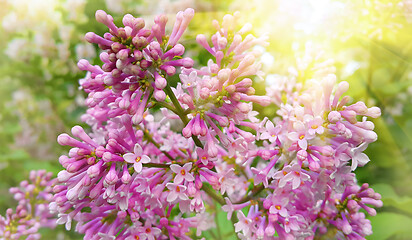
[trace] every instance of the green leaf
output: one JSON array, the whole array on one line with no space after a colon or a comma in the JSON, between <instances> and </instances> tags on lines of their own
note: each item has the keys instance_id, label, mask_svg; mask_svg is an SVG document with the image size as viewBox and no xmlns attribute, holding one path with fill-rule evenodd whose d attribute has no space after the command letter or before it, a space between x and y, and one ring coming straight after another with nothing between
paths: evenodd
<instances>
[{"instance_id":1,"label":"green leaf","mask_svg":"<svg viewBox=\"0 0 412 240\"><path fill-rule=\"evenodd\" d=\"M16 150L10 151L10 153L4 154L3 153L0 157L0 162L5 161L18 161L25 160L30 158L29 154L26 151L18 149Z\"/></svg>"},{"instance_id":2,"label":"green leaf","mask_svg":"<svg viewBox=\"0 0 412 240\"><path fill-rule=\"evenodd\" d=\"M393 207L402 211L403 212L407 213L412 214L412 198L407 196L398 196L398 195L390 185L386 184L377 184L372 186L374 190L382 195L382 200L384 204L384 207Z\"/></svg>"},{"instance_id":3,"label":"green leaf","mask_svg":"<svg viewBox=\"0 0 412 240\"><path fill-rule=\"evenodd\" d=\"M408 236L412 236L412 219L404 215L395 213L387 212L383 212L372 218L371 220L373 228L373 234L366 239L380 240L391 239L396 235Z\"/></svg>"}]
</instances>

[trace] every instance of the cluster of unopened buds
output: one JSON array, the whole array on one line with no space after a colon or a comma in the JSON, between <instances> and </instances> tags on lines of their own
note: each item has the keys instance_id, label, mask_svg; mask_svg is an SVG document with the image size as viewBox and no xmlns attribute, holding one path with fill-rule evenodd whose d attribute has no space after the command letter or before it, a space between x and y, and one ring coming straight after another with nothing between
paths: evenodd
<instances>
[{"instance_id":1,"label":"cluster of unopened buds","mask_svg":"<svg viewBox=\"0 0 412 240\"><path fill-rule=\"evenodd\" d=\"M72 127L72 137L62 133L58 138L59 144L73 147L68 154L60 157L59 161L64 168L58 175L50 208L58 217L57 222L70 229L73 221L77 223L74 229L88 239L192 239L213 227L213 201L219 203L233 224L237 237L241 239L311 239L322 235L340 239L362 239L372 233L370 223L359 209L365 209L368 214L375 215L376 211L372 207L381 207L380 195L364 184L359 188L353 171L370 160L363 152L378 136L373 132L374 124L366 118L380 116L380 110L360 102L349 104L350 98L343 95L348 88L348 82L336 83L336 76L332 72L299 84L295 75L287 76L283 84L269 87L266 96L255 95L252 78L262 77L256 45L264 45L266 38L257 38L250 34L251 24L236 29L239 14L225 15L222 23L212 22L217 31L209 41L205 35L197 35L196 41L212 55L207 65L196 69L192 58L182 57L186 49L178 42L194 15L193 8L178 13L170 35L166 34L167 17L163 15L155 17L151 28L147 28L143 19L125 14L122 27L115 26L111 16L100 10L95 13L97 21L106 25L110 30L101 37L93 33L86 33L86 40L97 45L104 51L99 55L104 65L96 67L85 60L78 61L79 68L89 72L80 82L81 87L88 95L86 102L88 109L82 120L92 127L89 134L80 126ZM259 113L253 110L253 104L271 107L279 115L275 119L257 118ZM175 86L169 78L177 74L179 81ZM178 120L184 125L179 130Z\"/></svg>"}]
</instances>

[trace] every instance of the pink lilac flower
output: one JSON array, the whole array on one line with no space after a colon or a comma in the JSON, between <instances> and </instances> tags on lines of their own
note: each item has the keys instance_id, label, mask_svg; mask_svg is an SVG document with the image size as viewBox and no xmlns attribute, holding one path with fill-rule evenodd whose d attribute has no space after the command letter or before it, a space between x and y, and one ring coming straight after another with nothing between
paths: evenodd
<instances>
[{"instance_id":1,"label":"pink lilac flower","mask_svg":"<svg viewBox=\"0 0 412 240\"><path fill-rule=\"evenodd\" d=\"M265 130L267 130L267 133L266 131L264 132L260 135L260 139L267 139L272 143L274 143L278 138L278 136L280 132L281 131L280 126L275 127L273 123L271 121L267 121L266 123Z\"/></svg>"},{"instance_id":2,"label":"pink lilac flower","mask_svg":"<svg viewBox=\"0 0 412 240\"><path fill-rule=\"evenodd\" d=\"M186 186L177 184L175 183L167 183L166 186L170 191L168 195L167 200L168 202L172 202L179 198L179 199L184 200L188 200L188 198L186 194L184 193L186 190L187 189Z\"/></svg>"},{"instance_id":3,"label":"pink lilac flower","mask_svg":"<svg viewBox=\"0 0 412 240\"><path fill-rule=\"evenodd\" d=\"M173 172L177 174L176 175L174 179L174 183L177 184L179 184L185 180L189 182L195 181L194 180L194 178L190 171L192 168L192 163L187 163L182 166L180 166L176 164L172 164L170 167Z\"/></svg>"},{"instance_id":4,"label":"pink lilac flower","mask_svg":"<svg viewBox=\"0 0 412 240\"><path fill-rule=\"evenodd\" d=\"M291 182L292 184L292 189L294 189L298 188L301 183L310 179L310 176L302 171L301 166L296 163L291 166L289 165L285 166L281 172L277 172L274 177L275 179L279 179L279 187L283 187L287 184L285 183Z\"/></svg>"},{"instance_id":5,"label":"pink lilac flower","mask_svg":"<svg viewBox=\"0 0 412 240\"><path fill-rule=\"evenodd\" d=\"M288 212L286 207L288 203L288 200L285 198L275 198L275 199L271 201L273 201L273 205L270 207L269 212L272 214L278 214L283 217L284 217L288 216Z\"/></svg>"},{"instance_id":6,"label":"pink lilac flower","mask_svg":"<svg viewBox=\"0 0 412 240\"><path fill-rule=\"evenodd\" d=\"M140 173L142 170L143 165L144 163L148 163L150 162L150 158L146 155L143 154L143 151L141 146L137 143L136 144L134 147L134 153L127 153L123 155L124 160L129 163L132 164L136 172Z\"/></svg>"},{"instance_id":7,"label":"pink lilac flower","mask_svg":"<svg viewBox=\"0 0 412 240\"><path fill-rule=\"evenodd\" d=\"M235 227L235 231L238 232L242 231L245 235L248 235L251 230L251 228L252 220L248 218L244 215L242 211L238 211L237 213L237 217L239 221L234 225Z\"/></svg>"}]
</instances>

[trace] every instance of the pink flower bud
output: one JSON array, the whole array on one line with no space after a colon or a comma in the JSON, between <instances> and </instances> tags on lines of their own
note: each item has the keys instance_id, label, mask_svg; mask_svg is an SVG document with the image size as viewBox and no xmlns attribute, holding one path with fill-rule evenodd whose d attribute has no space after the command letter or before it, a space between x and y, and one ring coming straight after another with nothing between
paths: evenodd
<instances>
[{"instance_id":1,"label":"pink flower bud","mask_svg":"<svg viewBox=\"0 0 412 240\"><path fill-rule=\"evenodd\" d=\"M113 184L117 183L118 179L118 177L116 171L115 164L112 164L112 165L104 180L105 183L109 185L113 185Z\"/></svg>"},{"instance_id":2,"label":"pink flower bud","mask_svg":"<svg viewBox=\"0 0 412 240\"><path fill-rule=\"evenodd\" d=\"M218 39L218 45L219 49L224 49L226 47L227 43L228 42L226 38L222 37Z\"/></svg>"},{"instance_id":3,"label":"pink flower bud","mask_svg":"<svg viewBox=\"0 0 412 240\"><path fill-rule=\"evenodd\" d=\"M200 135L201 130L200 123L201 119L200 121L200 116L201 115L197 114L194 119L194 121L191 131L193 135Z\"/></svg>"},{"instance_id":4,"label":"pink flower bud","mask_svg":"<svg viewBox=\"0 0 412 240\"><path fill-rule=\"evenodd\" d=\"M341 116L351 123L353 124L357 122L356 116L357 116L356 112L352 110L345 110L340 112Z\"/></svg>"},{"instance_id":5,"label":"pink flower bud","mask_svg":"<svg viewBox=\"0 0 412 240\"><path fill-rule=\"evenodd\" d=\"M251 109L250 105L246 103L242 102L238 103L236 106L239 110L241 112L247 114Z\"/></svg>"},{"instance_id":6,"label":"pink flower bud","mask_svg":"<svg viewBox=\"0 0 412 240\"><path fill-rule=\"evenodd\" d=\"M368 109L364 102L358 101L360 102L358 102L347 107L346 110L351 110L355 111L358 115L365 115L368 111Z\"/></svg>"},{"instance_id":7,"label":"pink flower bud","mask_svg":"<svg viewBox=\"0 0 412 240\"><path fill-rule=\"evenodd\" d=\"M341 114L337 111L331 111L328 115L328 119L331 123L335 123L339 121L340 121L341 117Z\"/></svg>"},{"instance_id":8,"label":"pink flower bud","mask_svg":"<svg viewBox=\"0 0 412 240\"><path fill-rule=\"evenodd\" d=\"M190 182L188 185L187 192L189 196L190 197L196 196L195 195L197 192L197 188L196 190L195 186L193 182Z\"/></svg>"},{"instance_id":9,"label":"pink flower bud","mask_svg":"<svg viewBox=\"0 0 412 240\"><path fill-rule=\"evenodd\" d=\"M234 85L229 85L225 87L225 90L230 94L234 93L236 90L236 86Z\"/></svg>"},{"instance_id":10,"label":"pink flower bud","mask_svg":"<svg viewBox=\"0 0 412 240\"><path fill-rule=\"evenodd\" d=\"M371 107L371 109L370 107L365 115L369 116L373 118L376 118L380 116L381 115L381 111L380 108L376 107Z\"/></svg>"},{"instance_id":11,"label":"pink flower bud","mask_svg":"<svg viewBox=\"0 0 412 240\"><path fill-rule=\"evenodd\" d=\"M166 99L166 95L164 91L162 90L155 89L154 92L154 97L157 101L161 102L165 100Z\"/></svg>"},{"instance_id":12,"label":"pink flower bud","mask_svg":"<svg viewBox=\"0 0 412 240\"><path fill-rule=\"evenodd\" d=\"M127 184L131 181L131 176L128 171L127 168L125 171L124 169L121 179L122 183Z\"/></svg>"},{"instance_id":13,"label":"pink flower bud","mask_svg":"<svg viewBox=\"0 0 412 240\"><path fill-rule=\"evenodd\" d=\"M78 171L81 168L86 165L86 161L84 160L80 160L73 162L69 164L68 165L66 170L70 173L74 173Z\"/></svg>"},{"instance_id":14,"label":"pink flower bud","mask_svg":"<svg viewBox=\"0 0 412 240\"><path fill-rule=\"evenodd\" d=\"M95 14L95 19L96 17L97 22L101 23L106 24L108 20L108 16L106 12L102 10L97 10Z\"/></svg>"},{"instance_id":15,"label":"pink flower bud","mask_svg":"<svg viewBox=\"0 0 412 240\"><path fill-rule=\"evenodd\" d=\"M112 51L116 53L125 47L125 46L120 43L116 42L113 42L111 45L111 49L114 50Z\"/></svg>"},{"instance_id":16,"label":"pink flower bud","mask_svg":"<svg viewBox=\"0 0 412 240\"><path fill-rule=\"evenodd\" d=\"M235 84L236 87L247 88L251 87L253 82L252 81L250 78L245 78L243 79L239 82Z\"/></svg>"},{"instance_id":17,"label":"pink flower bud","mask_svg":"<svg viewBox=\"0 0 412 240\"><path fill-rule=\"evenodd\" d=\"M192 128L194 121L194 119L191 119L186 126L187 127L184 127L182 131L182 135L187 138L191 137L192 133Z\"/></svg>"},{"instance_id":18,"label":"pink flower bud","mask_svg":"<svg viewBox=\"0 0 412 240\"><path fill-rule=\"evenodd\" d=\"M57 177L59 182L65 182L73 175L71 174L65 170L63 170L59 172Z\"/></svg>"},{"instance_id":19,"label":"pink flower bud","mask_svg":"<svg viewBox=\"0 0 412 240\"><path fill-rule=\"evenodd\" d=\"M133 56L135 59L136 60L138 61L142 59L143 57L143 56L142 52L136 49L135 51L134 49Z\"/></svg>"},{"instance_id":20,"label":"pink flower bud","mask_svg":"<svg viewBox=\"0 0 412 240\"><path fill-rule=\"evenodd\" d=\"M155 85L157 89L161 89L160 90L165 88L167 84L167 83L166 79L160 76L161 75L156 75L155 81Z\"/></svg>"},{"instance_id":21,"label":"pink flower bud","mask_svg":"<svg viewBox=\"0 0 412 240\"><path fill-rule=\"evenodd\" d=\"M207 99L210 95L210 90L208 88L204 87L199 91L200 98L201 97L203 99Z\"/></svg>"},{"instance_id":22,"label":"pink flower bud","mask_svg":"<svg viewBox=\"0 0 412 240\"><path fill-rule=\"evenodd\" d=\"M121 49L116 55L117 58L121 60L125 60L129 57L130 51L130 49Z\"/></svg>"},{"instance_id":23,"label":"pink flower bud","mask_svg":"<svg viewBox=\"0 0 412 240\"><path fill-rule=\"evenodd\" d=\"M231 70L229 69L223 69L219 71L218 74L217 78L221 81L223 82L227 80L229 77Z\"/></svg>"},{"instance_id":24,"label":"pink flower bud","mask_svg":"<svg viewBox=\"0 0 412 240\"><path fill-rule=\"evenodd\" d=\"M163 65L159 68L165 71L167 75L171 76L175 74L176 72L176 68L172 66L168 65Z\"/></svg>"}]
</instances>

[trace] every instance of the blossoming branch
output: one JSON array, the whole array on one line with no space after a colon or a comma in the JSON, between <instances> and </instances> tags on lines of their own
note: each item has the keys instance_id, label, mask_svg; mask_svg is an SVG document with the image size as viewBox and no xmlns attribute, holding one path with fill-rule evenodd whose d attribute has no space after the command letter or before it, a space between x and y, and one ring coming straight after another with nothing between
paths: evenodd
<instances>
[{"instance_id":1,"label":"blossoming branch","mask_svg":"<svg viewBox=\"0 0 412 240\"><path fill-rule=\"evenodd\" d=\"M85 239L193 239L214 227L214 202L219 204L232 222L238 239L313 239L320 236L339 239L363 239L372 233L370 222L361 209L372 216L376 214L374 207L381 207L380 195L376 193L365 183L359 186L354 171L370 161L364 150L377 139L372 122L367 119L381 116L379 108L366 106L363 102L350 103L351 99L343 94L350 88L347 82L337 82L334 72L324 64L324 71L302 83L298 72L292 72L277 84L268 87L266 96L257 95L253 86L255 78L263 78L256 46L266 44L266 37L257 38L251 34L252 26L248 24L236 29L240 14L225 15L222 22L212 21L216 31L210 38L200 33L195 39L211 56L206 66L197 66L192 58L184 57L185 47L179 42L194 15L193 8L178 13L171 32L166 31L167 16L163 15L156 16L152 27L147 27L145 21L128 14L123 17L123 27L115 26L112 17L102 10L96 11L96 20L109 28L103 36L90 32L85 35L86 40L100 46L102 66L92 65L86 60L80 60L77 67L87 72L86 78L80 80L81 89L88 94L86 101L88 109L81 119L91 127L88 133L80 126L73 126L71 135L61 134L58 138L58 144L72 146L68 154L60 157L59 161L64 169L58 174L50 207L59 224L65 224L68 231L76 221L75 231L83 234ZM10 239L27 234L26 229L5 227L1 233ZM276 118L270 119L253 110L253 104L273 109L277 114ZM10 211L2 226L14 221ZM175 76L179 79L177 85L170 80Z\"/></svg>"}]
</instances>

